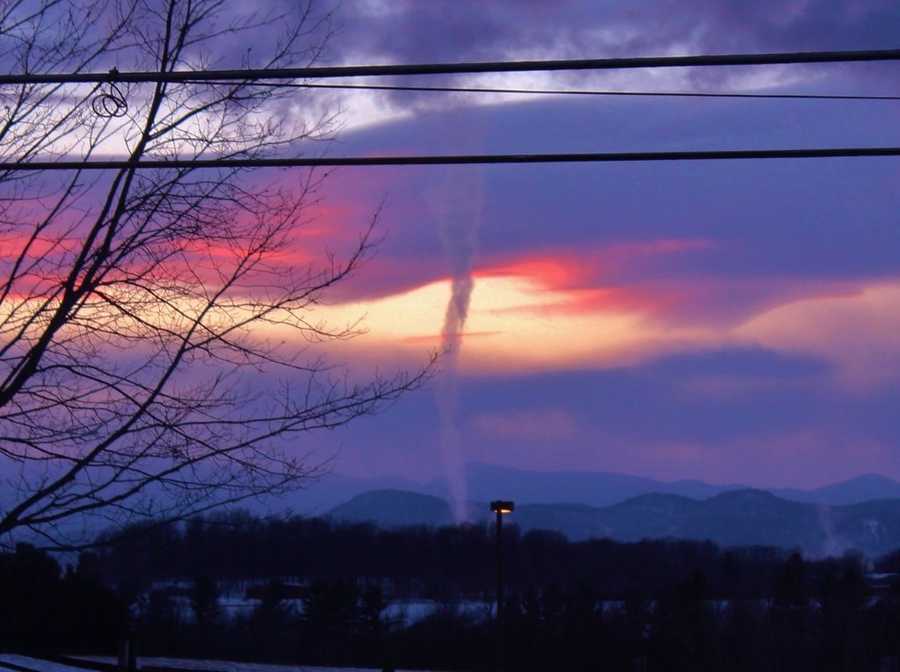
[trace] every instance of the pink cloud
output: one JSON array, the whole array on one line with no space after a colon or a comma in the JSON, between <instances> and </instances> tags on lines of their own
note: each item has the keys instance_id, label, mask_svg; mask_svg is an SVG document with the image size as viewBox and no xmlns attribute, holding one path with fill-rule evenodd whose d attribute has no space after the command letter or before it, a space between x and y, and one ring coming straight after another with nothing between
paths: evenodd
<instances>
[{"instance_id":1,"label":"pink cloud","mask_svg":"<svg viewBox=\"0 0 900 672\"><path fill-rule=\"evenodd\" d=\"M652 258L710 249L713 244L703 240L677 240L661 239L626 243L586 250L561 249L546 253L533 254L482 265L476 270L475 277L519 277L534 283L538 289L553 292L557 295L550 300L523 308L510 308L516 312L523 310L545 314L583 314L606 310L636 310L648 312L665 312L679 303L690 289L685 286L678 288L666 286L622 286L613 282L616 271L626 265L633 266L643 263L651 263Z\"/></svg>"},{"instance_id":2,"label":"pink cloud","mask_svg":"<svg viewBox=\"0 0 900 672\"><path fill-rule=\"evenodd\" d=\"M568 289L594 285L598 279L609 277L626 265L631 268L638 264L651 263L655 258L714 249L714 242L702 239L657 239L655 240L633 241L581 248L561 248L516 256L509 259L497 258L482 265L477 272L482 275L514 275L530 277L551 289Z\"/></svg>"}]
</instances>

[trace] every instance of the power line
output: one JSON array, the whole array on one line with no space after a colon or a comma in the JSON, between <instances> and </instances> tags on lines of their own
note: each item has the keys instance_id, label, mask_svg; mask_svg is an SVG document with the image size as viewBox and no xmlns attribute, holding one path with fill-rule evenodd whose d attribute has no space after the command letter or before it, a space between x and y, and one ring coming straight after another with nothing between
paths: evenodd
<instances>
[{"instance_id":1,"label":"power line","mask_svg":"<svg viewBox=\"0 0 900 672\"><path fill-rule=\"evenodd\" d=\"M251 80L308 79L367 76L393 76L509 72L687 67L890 61L900 60L900 49L881 50L797 52L617 58L414 64L339 66L320 66L299 68L154 72L148 71L105 73L31 73L0 75L0 84L77 83L95 83L113 81L122 83L204 81L230 79Z\"/></svg>"},{"instance_id":2,"label":"power line","mask_svg":"<svg viewBox=\"0 0 900 672\"><path fill-rule=\"evenodd\" d=\"M719 98L782 99L817 100L855 100L896 101L900 100L900 95L809 94L741 93L659 91L655 92L639 91L508 88L445 86L417 86L366 84L329 84L277 82L259 83L252 82L249 84L277 88L298 88L319 89L430 92L490 93L505 94L552 95L617 96L662 97ZM203 83L227 85L245 84L238 81L220 81L186 80L186 83Z\"/></svg>"},{"instance_id":3,"label":"power line","mask_svg":"<svg viewBox=\"0 0 900 672\"><path fill-rule=\"evenodd\" d=\"M242 158L147 160L136 161L121 160L4 162L0 162L0 171L35 171L193 168L198 169L227 168L320 167L351 166L417 166L440 165L505 164L586 163L775 159L802 159L856 157L881 157L900 156L900 147L857 147L848 148L732 150L580 153L522 154L444 155L310 158L302 157L280 158Z\"/></svg>"}]
</instances>

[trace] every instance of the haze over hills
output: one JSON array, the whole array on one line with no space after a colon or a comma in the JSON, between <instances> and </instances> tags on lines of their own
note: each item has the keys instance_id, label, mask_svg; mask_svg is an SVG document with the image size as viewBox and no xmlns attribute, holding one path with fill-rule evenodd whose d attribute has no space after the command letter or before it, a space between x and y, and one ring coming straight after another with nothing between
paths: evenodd
<instances>
[{"instance_id":1,"label":"haze over hills","mask_svg":"<svg viewBox=\"0 0 900 672\"><path fill-rule=\"evenodd\" d=\"M705 498L728 490L746 488L741 485L712 485L698 480L685 480L666 482L644 477L608 472L554 471L531 471L496 465L473 462L467 464L465 473L468 499L486 501L500 496L524 503L561 502L584 504L595 506L607 506L642 494L657 493L677 494L688 497ZM431 493L445 495L446 491L441 480L429 484Z\"/></svg>"},{"instance_id":2,"label":"haze over hills","mask_svg":"<svg viewBox=\"0 0 900 672\"><path fill-rule=\"evenodd\" d=\"M900 548L900 499L876 500L850 505L833 506L787 500L765 491L745 489L725 492L706 499L696 499L670 494L645 494L604 508L581 504L521 504L509 520L524 532L537 529L558 531L574 541L596 538L609 538L621 541L637 541L654 538L670 538L712 541L722 546L744 546L761 545L800 549L812 556L839 555L849 550L857 550L873 557ZM332 510L329 515L335 519L350 522L371 522L386 527L415 524L442 525L450 523L450 507L446 502L432 496L394 490L382 490L363 494ZM472 522L486 521L490 515L487 504L472 502L470 512Z\"/></svg>"},{"instance_id":3,"label":"haze over hills","mask_svg":"<svg viewBox=\"0 0 900 672\"><path fill-rule=\"evenodd\" d=\"M648 478L608 472L583 472L569 471L547 472L529 471L481 463L466 464L468 499L486 501L502 496L524 503L563 502L585 504L597 507L608 506L640 495L654 493L678 495L698 499L704 499L729 491L756 489L744 484L711 484L698 480L661 481ZM836 505L851 504L874 499L900 498L900 483L889 478L877 475L862 475L845 481L810 490L775 488L760 488L783 498L798 501ZM438 481L430 485L430 493L445 496L446 492Z\"/></svg>"},{"instance_id":4,"label":"haze over hills","mask_svg":"<svg viewBox=\"0 0 900 672\"><path fill-rule=\"evenodd\" d=\"M900 498L900 483L892 479L874 474L865 474L854 478L808 491L793 489L776 489L771 492L787 499L810 502L816 502L836 505L853 504L872 500Z\"/></svg>"},{"instance_id":5,"label":"haze over hills","mask_svg":"<svg viewBox=\"0 0 900 672\"><path fill-rule=\"evenodd\" d=\"M483 502L501 497L512 499L520 504L557 503L583 504L594 507L605 507L642 495L657 493L704 499L727 492L751 489L743 484L711 484L697 480L663 481L637 476L607 472L579 472L573 471L537 472L481 463L468 463L466 467L467 499ZM448 490L443 479L424 483L396 477L356 478L335 474L328 474L308 488L280 502L300 514L318 515L367 491L391 489L448 498ZM884 476L862 475L845 481L810 490L777 488L765 489L773 494L792 501L833 505L847 505L878 499L900 498L900 483Z\"/></svg>"},{"instance_id":6,"label":"haze over hills","mask_svg":"<svg viewBox=\"0 0 900 672\"><path fill-rule=\"evenodd\" d=\"M269 501L266 506L273 509L284 509L297 514L313 516L326 513L335 507L365 492L376 490L399 490L427 494L422 483L398 477L385 477L363 478L353 477L337 473L326 473L309 484L306 488Z\"/></svg>"}]
</instances>

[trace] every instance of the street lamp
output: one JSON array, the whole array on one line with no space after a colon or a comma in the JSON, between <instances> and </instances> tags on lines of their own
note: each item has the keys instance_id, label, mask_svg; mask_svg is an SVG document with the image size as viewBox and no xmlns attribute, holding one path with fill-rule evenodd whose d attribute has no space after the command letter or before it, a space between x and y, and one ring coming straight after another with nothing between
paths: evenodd
<instances>
[{"instance_id":1,"label":"street lamp","mask_svg":"<svg viewBox=\"0 0 900 672\"><path fill-rule=\"evenodd\" d=\"M503 591L504 587L503 580L502 527L503 516L514 512L514 502L507 500L495 500L490 503L490 510L496 514L496 551L497 571L496 604L497 648L496 672L503 672L505 665L505 651L504 647L505 625L503 611L504 598Z\"/></svg>"}]
</instances>

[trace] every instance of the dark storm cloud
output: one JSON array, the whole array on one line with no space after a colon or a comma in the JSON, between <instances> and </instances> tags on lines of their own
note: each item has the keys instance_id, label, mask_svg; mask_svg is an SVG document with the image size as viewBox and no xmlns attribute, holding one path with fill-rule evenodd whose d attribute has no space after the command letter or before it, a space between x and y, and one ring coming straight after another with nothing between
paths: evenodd
<instances>
[{"instance_id":1,"label":"dark storm cloud","mask_svg":"<svg viewBox=\"0 0 900 672\"><path fill-rule=\"evenodd\" d=\"M485 169L485 219L480 232L478 263L484 265L537 251L563 255L627 241L660 239L703 239L715 243L708 253L659 256L650 263L622 264L614 272L599 267L593 283L705 283L704 291L691 290L704 303L751 308L770 299L773 279L788 275L794 283L836 283L897 274L900 231L894 215L900 205L896 160L855 160L500 167ZM340 29L330 54L333 60L365 62L382 59L398 62L457 61L530 56L565 57L783 50L886 48L900 45L900 5L889 1L767 0L751 3L710 0L688 3L665 0L639 3L499 0L492 2L346 0L335 14ZM900 144L897 103L667 99L570 99L484 106L471 97L397 94L392 99L399 109L418 111L413 117L345 137L336 153L459 153L461 137L468 152L541 152L841 146ZM426 195L438 169L398 170L355 174L369 203L388 195L385 223L392 235L381 251L379 280L360 288L368 296L407 288L443 276L442 249L429 218ZM894 63L808 68L813 79L799 88L848 92L896 81ZM693 71L693 77L714 79L758 70L725 68ZM781 281L778 291L790 295L790 286Z\"/></svg>"},{"instance_id":2,"label":"dark storm cloud","mask_svg":"<svg viewBox=\"0 0 900 672\"><path fill-rule=\"evenodd\" d=\"M369 62L375 57L396 62L462 61L534 57L571 58L699 53L891 48L897 47L896 27L900 21L900 6L888 0L767 0L744 2L658 0L654 2L537 1L499 0L488 2L437 0L426 2L415 0L345 0L336 12L337 36L330 53L332 60ZM876 64L859 66L825 66L814 71L853 71L855 78L896 80L895 68ZM736 69L695 70L691 76L697 84L720 82ZM802 71L814 72L812 68L801 66Z\"/></svg>"},{"instance_id":3,"label":"dark storm cloud","mask_svg":"<svg viewBox=\"0 0 900 672\"><path fill-rule=\"evenodd\" d=\"M581 286L666 286L688 295L681 310L750 310L777 295L808 293L812 285L839 285L899 274L900 227L896 226L900 202L900 171L894 158L651 164L504 166L484 169L484 208L476 270L537 255L580 256L587 270L579 275ZM455 153L457 144L447 138L446 126L468 130L482 139L479 152L524 152L900 145L897 103L843 103L748 101L555 101L528 102L431 113L345 136L339 153ZM445 276L447 269L428 199L429 185L439 172L465 171L465 167L344 171L335 176L335 197L373 204L387 196L383 224L389 236L374 262L380 273L367 275L356 290L370 296L408 288ZM683 253L653 255L608 265L605 250L618 245L661 240L707 242Z\"/></svg>"},{"instance_id":4,"label":"dark storm cloud","mask_svg":"<svg viewBox=\"0 0 900 672\"><path fill-rule=\"evenodd\" d=\"M368 0L344 0L337 15L341 39L347 40L346 52L390 54L398 61L465 60L496 58L521 51L554 50L565 56L663 53L686 43L710 51L773 49L871 48L896 46L895 24L900 20L900 7L888 0L839 0L728 2L705 0L688 3L677 0L633 3L560 0L554 2L511 0L484 2L449 0L389 0L381 3Z\"/></svg>"},{"instance_id":5,"label":"dark storm cloud","mask_svg":"<svg viewBox=\"0 0 900 672\"><path fill-rule=\"evenodd\" d=\"M761 310L803 296L850 294L862 285L900 278L900 163L895 159L493 167L483 170L484 213L475 264L477 274L549 259L573 270L548 279L551 289L609 288L675 296L669 315L692 325L723 316L736 325ZM871 470L900 477L898 408L900 391L894 382L848 390L828 363L816 357L751 348L719 347L615 368L507 374L463 381L463 441L467 458L530 468L583 468L770 484L816 485ZM329 61L342 63L411 62L884 48L900 47L900 4L891 1L843 2L834 0L731 2L719 0L634 2L408 1L344 0L336 19L344 26L332 43ZM573 98L486 105L475 97L397 94L377 102L410 114L401 121L346 134L332 154L600 151L900 145L897 103ZM449 276L449 270L429 201L438 169L338 170L328 197L373 207L388 196L381 225L389 237L346 298L380 296ZM426 476L439 472L437 415L429 395L404 398L390 413L346 430L346 462L379 472ZM696 89L774 87L778 90L847 93L899 93L896 63L756 69L720 68L691 71L686 85ZM634 88L674 88L672 79L634 72ZM673 241L684 243L682 251L656 254L619 254ZM559 86L583 84L590 75L553 75Z\"/></svg>"}]
</instances>

